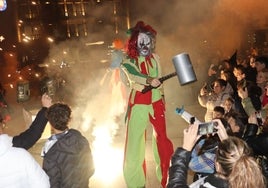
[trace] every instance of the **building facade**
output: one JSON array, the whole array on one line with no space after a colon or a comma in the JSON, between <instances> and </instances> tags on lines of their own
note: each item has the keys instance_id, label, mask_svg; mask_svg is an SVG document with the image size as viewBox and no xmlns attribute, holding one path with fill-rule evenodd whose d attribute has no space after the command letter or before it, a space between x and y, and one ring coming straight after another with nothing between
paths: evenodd
<instances>
[{"instance_id":1,"label":"building facade","mask_svg":"<svg viewBox=\"0 0 268 188\"><path fill-rule=\"evenodd\" d=\"M115 36L120 35L120 31L125 31L128 27L128 14L127 1L121 0L34 0L13 0L15 15L15 19L17 34L17 43L19 68L21 68L29 64L37 64L42 63L47 56L52 43L58 43L62 41L89 38L92 36L103 33L105 36L105 41L109 41Z\"/></svg>"}]
</instances>

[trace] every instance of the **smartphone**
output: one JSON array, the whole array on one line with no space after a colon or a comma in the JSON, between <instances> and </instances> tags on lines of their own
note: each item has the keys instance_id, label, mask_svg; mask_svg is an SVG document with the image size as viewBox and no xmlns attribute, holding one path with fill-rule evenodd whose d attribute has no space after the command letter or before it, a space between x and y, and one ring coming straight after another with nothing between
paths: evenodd
<instances>
[{"instance_id":1,"label":"smartphone","mask_svg":"<svg viewBox=\"0 0 268 188\"><path fill-rule=\"evenodd\" d=\"M217 126L217 122L207 122L205 123L199 124L198 127L199 125L198 131L198 135L204 135L211 134L217 132L217 129L214 127Z\"/></svg>"}]
</instances>

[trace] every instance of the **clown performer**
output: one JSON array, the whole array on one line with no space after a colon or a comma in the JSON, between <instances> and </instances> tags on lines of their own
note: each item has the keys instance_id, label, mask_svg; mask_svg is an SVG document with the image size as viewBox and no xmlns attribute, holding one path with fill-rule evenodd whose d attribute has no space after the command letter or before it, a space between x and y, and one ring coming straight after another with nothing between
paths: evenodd
<instances>
[{"instance_id":1,"label":"clown performer","mask_svg":"<svg viewBox=\"0 0 268 188\"><path fill-rule=\"evenodd\" d=\"M134 28L129 29L130 35L127 48L127 57L124 61L121 66L128 79L131 90L130 93L126 117L127 127L125 147L125 154L123 171L125 180L128 188L132 188L145 187L146 183L145 147L146 137L146 129L149 122L153 127L152 146L153 152L157 167L156 174L158 179L161 183L162 187L166 187L167 177L171 156L173 153L173 147L172 143L168 138L166 132L165 110L164 95L162 85L158 78L161 76L161 72L159 58L154 52L155 44L156 31L150 26L139 20ZM153 89L145 93L141 92L146 86L152 86Z\"/></svg>"}]
</instances>

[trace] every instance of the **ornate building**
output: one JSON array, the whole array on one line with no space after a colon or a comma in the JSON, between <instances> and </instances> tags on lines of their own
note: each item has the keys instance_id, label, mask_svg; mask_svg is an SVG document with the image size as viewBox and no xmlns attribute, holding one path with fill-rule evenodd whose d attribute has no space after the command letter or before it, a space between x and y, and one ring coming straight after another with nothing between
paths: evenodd
<instances>
[{"instance_id":1,"label":"ornate building","mask_svg":"<svg viewBox=\"0 0 268 188\"><path fill-rule=\"evenodd\" d=\"M13 4L15 12L15 18L17 34L19 67L23 67L28 64L41 63L48 54L48 51L51 43L56 43L71 39L79 39L89 37L98 33L104 33L106 37L104 40L111 40L112 37L120 34L120 31L125 31L128 26L128 11L127 6L128 2L123 0L31 0L13 0Z\"/></svg>"}]
</instances>

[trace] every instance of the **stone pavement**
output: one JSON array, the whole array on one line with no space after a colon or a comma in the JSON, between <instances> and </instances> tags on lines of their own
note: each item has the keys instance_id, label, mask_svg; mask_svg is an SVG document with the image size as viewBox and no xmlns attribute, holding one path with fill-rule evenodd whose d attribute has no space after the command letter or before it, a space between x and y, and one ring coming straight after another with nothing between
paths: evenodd
<instances>
[{"instance_id":1,"label":"stone pavement","mask_svg":"<svg viewBox=\"0 0 268 188\"><path fill-rule=\"evenodd\" d=\"M106 150L101 159L101 164L103 163L104 167L103 171L97 169L97 171L91 179L90 184L90 188L125 188L126 186L123 178L122 171L123 148L124 148L125 133L126 127L121 124L111 144L111 146L115 149L111 150ZM12 89L7 91L8 95L7 100L10 105L12 109L12 118L8 125L7 131L9 135L14 135L18 134L27 128L29 121L29 117L27 117L31 112L34 117L34 112L40 108L40 97L34 97L29 101L21 103L16 102L16 89ZM187 125L183 119L173 112L177 106L173 103L169 104L167 100L167 133L169 137L173 143L175 150L177 146L181 146L183 130ZM147 132L146 154L147 172L147 181L146 188L155 188L160 187L160 185L156 178L155 171L155 165L152 153L151 146L151 141L152 129L149 125ZM42 165L42 159L40 156L40 152L46 138L49 134L49 126L47 126L45 133L41 139L29 150L36 160ZM195 114L197 118L202 119L205 109L200 107L197 102L194 104L188 105L184 104L186 110L193 114ZM192 177L189 175L189 183ZM115 158L111 158L114 154ZM107 174L108 171L111 174Z\"/></svg>"}]
</instances>

